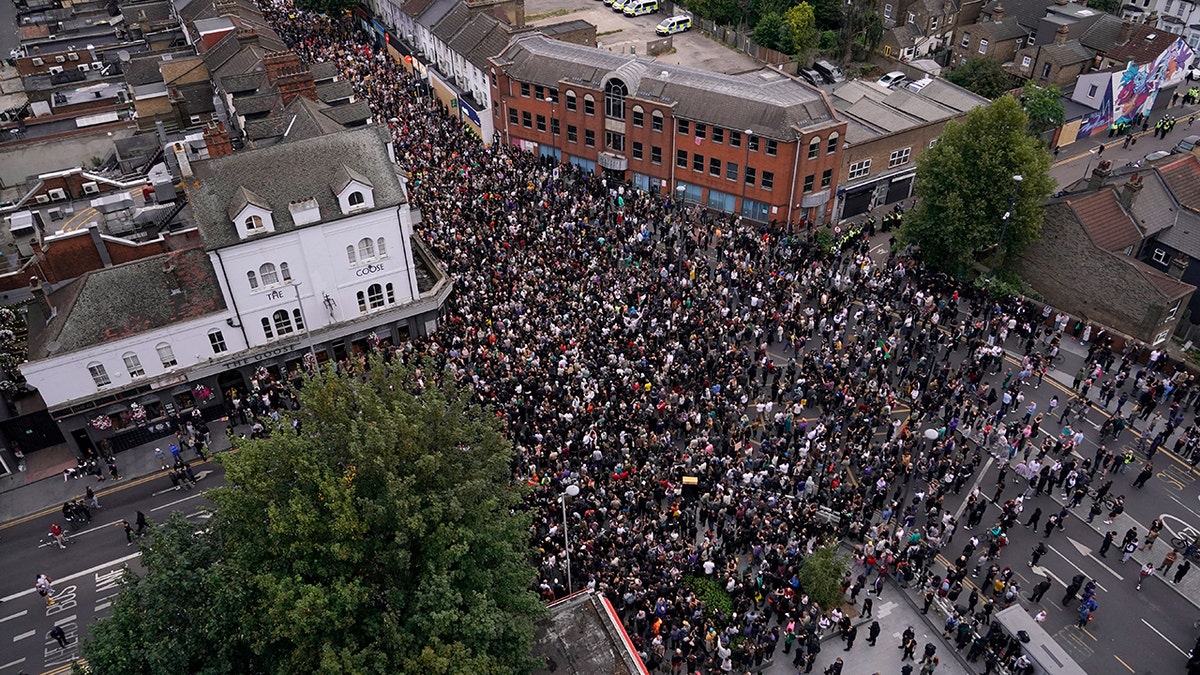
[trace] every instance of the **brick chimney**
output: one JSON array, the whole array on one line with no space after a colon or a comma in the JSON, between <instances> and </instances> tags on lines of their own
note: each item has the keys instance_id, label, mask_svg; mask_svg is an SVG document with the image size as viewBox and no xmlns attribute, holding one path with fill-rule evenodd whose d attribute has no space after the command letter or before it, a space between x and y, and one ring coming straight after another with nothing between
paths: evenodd
<instances>
[{"instance_id":1,"label":"brick chimney","mask_svg":"<svg viewBox=\"0 0 1200 675\"><path fill-rule=\"evenodd\" d=\"M1136 172L1131 175L1123 186L1119 194L1119 199L1121 203L1126 209L1130 209L1137 195L1143 189L1143 178Z\"/></svg>"},{"instance_id":2,"label":"brick chimney","mask_svg":"<svg viewBox=\"0 0 1200 675\"><path fill-rule=\"evenodd\" d=\"M1099 190L1112 174L1112 161L1106 159L1100 161L1089 178L1088 185L1088 189L1092 191Z\"/></svg>"},{"instance_id":3,"label":"brick chimney","mask_svg":"<svg viewBox=\"0 0 1200 675\"><path fill-rule=\"evenodd\" d=\"M1145 24L1152 27L1156 27L1159 16L1157 10L1152 10L1147 16L1145 20Z\"/></svg>"},{"instance_id":4,"label":"brick chimney","mask_svg":"<svg viewBox=\"0 0 1200 675\"><path fill-rule=\"evenodd\" d=\"M29 312L29 319L31 324L39 320L43 325L48 324L57 314L57 310L50 302L48 296L48 285L36 276L30 277L29 288L34 300Z\"/></svg>"},{"instance_id":5,"label":"brick chimney","mask_svg":"<svg viewBox=\"0 0 1200 675\"><path fill-rule=\"evenodd\" d=\"M280 92L282 102L285 106L289 104L298 96L304 96L314 101L317 99L315 83L311 72L300 60L297 54L291 50L272 52L265 55L263 61L269 84Z\"/></svg>"},{"instance_id":6,"label":"brick chimney","mask_svg":"<svg viewBox=\"0 0 1200 675\"><path fill-rule=\"evenodd\" d=\"M1070 32L1068 26L1064 24L1059 27L1056 31L1054 40L1054 44L1058 45L1062 45L1066 43L1069 37Z\"/></svg>"},{"instance_id":7,"label":"brick chimney","mask_svg":"<svg viewBox=\"0 0 1200 675\"><path fill-rule=\"evenodd\" d=\"M223 123L219 121L210 121L204 131L204 141L210 158L222 157L233 153L230 136Z\"/></svg>"},{"instance_id":8,"label":"brick chimney","mask_svg":"<svg viewBox=\"0 0 1200 675\"><path fill-rule=\"evenodd\" d=\"M1116 42L1117 45L1123 45L1129 42L1134 30L1134 25L1131 19L1127 17L1122 23Z\"/></svg>"},{"instance_id":9,"label":"brick chimney","mask_svg":"<svg viewBox=\"0 0 1200 675\"><path fill-rule=\"evenodd\" d=\"M1002 3L997 3L992 12L991 18L993 22L997 22L1001 20L1005 15L1004 8Z\"/></svg>"},{"instance_id":10,"label":"brick chimney","mask_svg":"<svg viewBox=\"0 0 1200 675\"><path fill-rule=\"evenodd\" d=\"M259 39L257 31L252 28L238 28L235 34L237 42L242 45L254 45L258 43Z\"/></svg>"}]
</instances>

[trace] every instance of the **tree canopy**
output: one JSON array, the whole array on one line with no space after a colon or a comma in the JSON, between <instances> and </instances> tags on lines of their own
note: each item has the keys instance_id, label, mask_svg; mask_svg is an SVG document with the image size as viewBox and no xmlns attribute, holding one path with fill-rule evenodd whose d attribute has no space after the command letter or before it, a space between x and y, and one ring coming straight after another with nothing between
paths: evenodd
<instances>
[{"instance_id":1,"label":"tree canopy","mask_svg":"<svg viewBox=\"0 0 1200 675\"><path fill-rule=\"evenodd\" d=\"M801 2L787 10L784 15L784 20L790 30L794 49L798 52L806 50L816 46L818 37L814 7L807 2Z\"/></svg>"},{"instance_id":2,"label":"tree canopy","mask_svg":"<svg viewBox=\"0 0 1200 675\"><path fill-rule=\"evenodd\" d=\"M919 245L924 262L932 267L953 273L961 273L971 265L976 255L996 245L1015 189L1016 200L1005 232L1003 250L1007 256L1019 253L1038 238L1042 224L1042 207L1053 191L1056 182L1049 176L1050 156L1034 137L1028 134L1028 118L1018 102L1010 96L1004 96L991 104L971 110L964 121L949 123L938 142L919 158L915 188L917 207L905 215L900 235L902 242ZM1022 176L1019 187L1014 175Z\"/></svg>"},{"instance_id":3,"label":"tree canopy","mask_svg":"<svg viewBox=\"0 0 1200 675\"><path fill-rule=\"evenodd\" d=\"M228 485L208 492L217 509L207 533L198 537L182 518L154 528L144 556L145 575L129 574L108 618L97 623L83 653L97 673L500 673L528 670L535 619L544 611L533 591L526 517L514 514L521 496L507 485L512 454L493 415L468 403L467 395L424 372L376 361L364 378L326 371L304 382L299 433L280 429L272 438L244 443L238 454L222 456Z\"/></svg>"},{"instance_id":4,"label":"tree canopy","mask_svg":"<svg viewBox=\"0 0 1200 675\"><path fill-rule=\"evenodd\" d=\"M1024 86L1022 98L1023 105L1029 120L1030 130L1036 134L1062 125L1065 117L1065 111L1062 102L1062 94L1058 87L1052 84L1042 88L1031 80Z\"/></svg>"},{"instance_id":5,"label":"tree canopy","mask_svg":"<svg viewBox=\"0 0 1200 675\"><path fill-rule=\"evenodd\" d=\"M947 79L952 83L965 88L979 95L989 99L996 99L1015 87L1016 83L1013 77L999 63L987 58L980 57L970 59L964 64L953 70L947 75Z\"/></svg>"}]
</instances>

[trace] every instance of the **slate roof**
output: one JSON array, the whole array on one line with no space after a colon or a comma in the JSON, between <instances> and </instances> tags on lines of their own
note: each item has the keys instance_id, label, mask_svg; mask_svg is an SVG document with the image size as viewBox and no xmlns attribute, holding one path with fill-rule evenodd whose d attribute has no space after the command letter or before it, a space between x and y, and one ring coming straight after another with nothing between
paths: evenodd
<instances>
[{"instance_id":1,"label":"slate roof","mask_svg":"<svg viewBox=\"0 0 1200 675\"><path fill-rule=\"evenodd\" d=\"M164 81L159 66L161 54L152 54L132 58L128 63L122 64L123 72L125 80L130 86L135 87Z\"/></svg>"},{"instance_id":2,"label":"slate roof","mask_svg":"<svg viewBox=\"0 0 1200 675\"><path fill-rule=\"evenodd\" d=\"M998 21L990 21L976 24L971 27L971 32L986 34L995 42L1000 42L1016 39L1028 35L1029 29L1021 25L1017 19L1007 16Z\"/></svg>"},{"instance_id":3,"label":"slate roof","mask_svg":"<svg viewBox=\"0 0 1200 675\"><path fill-rule=\"evenodd\" d=\"M494 61L517 81L553 87L569 88L572 82L599 89L610 76L619 77L629 87L630 97L674 105L675 117L705 122L732 129L748 129L766 138L790 141L800 136L796 129L810 129L840 122L819 90L771 69L728 75L659 62L554 40L534 34L515 39Z\"/></svg>"},{"instance_id":4,"label":"slate roof","mask_svg":"<svg viewBox=\"0 0 1200 675\"><path fill-rule=\"evenodd\" d=\"M219 158L193 162L194 178L185 182L196 223L206 250L213 250L242 243L227 211L239 196L239 189L244 187L252 190L271 206L274 232L255 236L256 240L299 229L292 219L288 206L291 202L311 198L317 201L324 223L344 218L336 196L330 188L330 181L343 163L361 173L373 186L375 210L394 208L407 200L389 155L387 130L376 124L249 150Z\"/></svg>"},{"instance_id":5,"label":"slate roof","mask_svg":"<svg viewBox=\"0 0 1200 675\"><path fill-rule=\"evenodd\" d=\"M1153 61L1173 44L1181 36L1147 25L1141 25L1136 27L1130 39L1124 45L1116 45L1105 53L1105 57L1121 63L1133 62L1137 64L1145 64Z\"/></svg>"},{"instance_id":6,"label":"slate roof","mask_svg":"<svg viewBox=\"0 0 1200 675\"><path fill-rule=\"evenodd\" d=\"M508 26L498 21L476 44L466 51L465 57L470 63L483 72L487 72L489 60L504 51L511 39L513 34Z\"/></svg>"},{"instance_id":7,"label":"slate roof","mask_svg":"<svg viewBox=\"0 0 1200 675\"><path fill-rule=\"evenodd\" d=\"M244 116L282 110L283 106L280 94L276 90L266 93L238 97L234 99L233 105L237 113Z\"/></svg>"},{"instance_id":8,"label":"slate roof","mask_svg":"<svg viewBox=\"0 0 1200 675\"><path fill-rule=\"evenodd\" d=\"M465 3L456 3L452 10L442 18L432 29L432 33L444 43L448 44L457 32L462 29L470 19L470 11Z\"/></svg>"},{"instance_id":9,"label":"slate roof","mask_svg":"<svg viewBox=\"0 0 1200 675\"><path fill-rule=\"evenodd\" d=\"M449 41L448 46L450 50L469 59L469 54L498 23L496 19L486 14L478 14L463 26L453 38ZM500 52L498 51L487 56L494 56Z\"/></svg>"},{"instance_id":10,"label":"slate roof","mask_svg":"<svg viewBox=\"0 0 1200 675\"><path fill-rule=\"evenodd\" d=\"M235 94L256 91L269 85L265 71L256 71L254 72L241 74L229 75L220 78L219 83L221 87L226 93Z\"/></svg>"},{"instance_id":11,"label":"slate roof","mask_svg":"<svg viewBox=\"0 0 1200 675\"><path fill-rule=\"evenodd\" d=\"M319 99L323 102L330 103L334 101L339 101L346 100L352 97L354 93L353 88L348 81L343 80L335 82L327 82L316 86L316 92Z\"/></svg>"},{"instance_id":12,"label":"slate roof","mask_svg":"<svg viewBox=\"0 0 1200 675\"><path fill-rule=\"evenodd\" d=\"M232 200L227 210L227 214L232 221L246 206L253 205L263 209L270 210L272 206L266 200L244 186L239 186L237 190L234 192Z\"/></svg>"},{"instance_id":13,"label":"slate roof","mask_svg":"<svg viewBox=\"0 0 1200 675\"><path fill-rule=\"evenodd\" d=\"M1175 198L1181 205L1194 211L1200 211L1200 161L1194 155L1188 154L1176 161L1155 167Z\"/></svg>"},{"instance_id":14,"label":"slate roof","mask_svg":"<svg viewBox=\"0 0 1200 675\"><path fill-rule=\"evenodd\" d=\"M1045 45L1041 47L1043 53L1050 62L1060 66L1074 64L1091 61L1094 57L1094 53L1077 40L1072 40L1060 45L1056 44Z\"/></svg>"},{"instance_id":15,"label":"slate roof","mask_svg":"<svg viewBox=\"0 0 1200 675\"><path fill-rule=\"evenodd\" d=\"M353 103L334 106L322 109L321 114L325 117L341 125L348 125L356 123L366 122L371 118L372 114L369 104L364 100L361 99Z\"/></svg>"},{"instance_id":16,"label":"slate roof","mask_svg":"<svg viewBox=\"0 0 1200 675\"><path fill-rule=\"evenodd\" d=\"M457 7L460 6L460 0L434 0L417 18L417 23L431 30L435 26L448 14Z\"/></svg>"},{"instance_id":17,"label":"slate roof","mask_svg":"<svg viewBox=\"0 0 1200 675\"><path fill-rule=\"evenodd\" d=\"M894 27L889 31L893 36L897 45L903 47L907 47L913 45L925 36L920 28L912 23Z\"/></svg>"},{"instance_id":18,"label":"slate roof","mask_svg":"<svg viewBox=\"0 0 1200 675\"><path fill-rule=\"evenodd\" d=\"M1096 192L1080 197L1067 200L1078 220L1096 245L1107 251L1117 253L1131 246L1135 247L1142 239L1142 234L1117 199L1116 189L1105 188Z\"/></svg>"},{"instance_id":19,"label":"slate roof","mask_svg":"<svg viewBox=\"0 0 1200 675\"><path fill-rule=\"evenodd\" d=\"M223 311L226 307L220 285L206 253L199 247L159 255L87 273L63 287L49 294L50 301L59 313L44 329L31 331L28 350L30 360L51 356L47 346L56 343L53 354L60 355ZM164 263L170 263L171 271L164 271Z\"/></svg>"},{"instance_id":20,"label":"slate roof","mask_svg":"<svg viewBox=\"0 0 1200 675\"><path fill-rule=\"evenodd\" d=\"M374 187L370 179L354 169L345 164L341 164L335 173L332 182L332 187L335 193L339 193L347 187L352 181L356 181L361 184L367 187Z\"/></svg>"},{"instance_id":21,"label":"slate roof","mask_svg":"<svg viewBox=\"0 0 1200 675\"><path fill-rule=\"evenodd\" d=\"M1085 46L1095 51L1106 52L1114 46L1119 36L1123 20L1115 15L1104 14L1080 36L1080 42Z\"/></svg>"},{"instance_id":22,"label":"slate roof","mask_svg":"<svg viewBox=\"0 0 1200 675\"><path fill-rule=\"evenodd\" d=\"M1031 30L1036 30L1038 24L1046 15L1046 8L1053 4L1055 0L990 0L980 12L991 17L997 5L1002 5L1004 10L1004 19L1013 18L1021 25Z\"/></svg>"},{"instance_id":23,"label":"slate roof","mask_svg":"<svg viewBox=\"0 0 1200 675\"><path fill-rule=\"evenodd\" d=\"M315 82L320 83L327 80L331 80L338 76L339 72L336 62L331 61L315 62L309 66L310 71L312 74Z\"/></svg>"},{"instance_id":24,"label":"slate roof","mask_svg":"<svg viewBox=\"0 0 1200 675\"><path fill-rule=\"evenodd\" d=\"M298 96L280 111L263 119L247 121L245 127L246 136L252 141L261 141L267 139L279 139L286 131L288 141L305 139L340 131L343 127L341 123L327 113L331 111L357 107L358 103L345 105L334 108L303 96Z\"/></svg>"}]
</instances>

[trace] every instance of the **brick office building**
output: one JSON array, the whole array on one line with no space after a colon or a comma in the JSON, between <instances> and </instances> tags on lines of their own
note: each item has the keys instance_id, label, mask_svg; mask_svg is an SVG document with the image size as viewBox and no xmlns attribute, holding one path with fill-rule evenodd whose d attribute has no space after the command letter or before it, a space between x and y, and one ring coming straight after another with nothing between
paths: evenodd
<instances>
[{"instance_id":1,"label":"brick office building","mask_svg":"<svg viewBox=\"0 0 1200 675\"><path fill-rule=\"evenodd\" d=\"M490 74L497 140L573 163L649 191L682 194L686 201L761 221L826 223L838 184L846 127L822 92L798 80L770 69L735 75L712 73L556 41L537 34L516 39L491 62Z\"/></svg>"}]
</instances>

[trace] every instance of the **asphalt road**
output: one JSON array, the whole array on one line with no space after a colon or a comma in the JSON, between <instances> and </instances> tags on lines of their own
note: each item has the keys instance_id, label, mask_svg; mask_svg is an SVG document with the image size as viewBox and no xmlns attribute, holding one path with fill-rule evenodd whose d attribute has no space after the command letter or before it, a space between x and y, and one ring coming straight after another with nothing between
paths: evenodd
<instances>
[{"instance_id":1,"label":"asphalt road","mask_svg":"<svg viewBox=\"0 0 1200 675\"><path fill-rule=\"evenodd\" d=\"M92 523L79 527L66 551L48 542L47 532L52 521L62 523L61 512L39 515L7 524L0 532L0 600L0 675L54 671L80 655L78 638L86 636L89 624L106 614L117 591L117 582L126 564L140 570L138 546L128 546L120 521L124 518L134 523L138 509L152 522L165 520L172 511L179 511L200 523L212 506L204 497L204 490L223 483L223 470L218 464L208 463L198 467L199 486L192 490L173 490L167 478L159 477L132 481L119 489L109 488L101 498L101 509L92 511ZM56 604L48 607L34 589L34 581L39 573L47 573L54 581ZM46 636L54 625L61 625L69 638L65 649Z\"/></svg>"}]
</instances>

